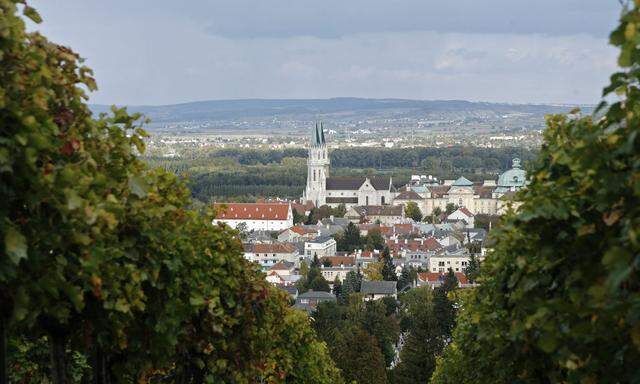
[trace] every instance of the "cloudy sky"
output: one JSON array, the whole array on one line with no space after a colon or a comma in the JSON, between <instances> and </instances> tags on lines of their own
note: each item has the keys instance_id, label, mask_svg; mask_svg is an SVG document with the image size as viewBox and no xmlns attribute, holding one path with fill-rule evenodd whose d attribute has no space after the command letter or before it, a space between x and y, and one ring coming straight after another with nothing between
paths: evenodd
<instances>
[{"instance_id":1,"label":"cloudy sky","mask_svg":"<svg viewBox=\"0 0 640 384\"><path fill-rule=\"evenodd\" d=\"M527 103L596 103L610 73L615 70L616 51L607 45L608 32L616 25L621 8L617 0L214 0L30 0L45 20L41 25L33 26L56 42L71 46L85 58L97 77L100 90L92 95L91 102L109 104L167 104L200 100L250 98L322 98L348 96L379 98L442 99Z\"/></svg>"}]
</instances>

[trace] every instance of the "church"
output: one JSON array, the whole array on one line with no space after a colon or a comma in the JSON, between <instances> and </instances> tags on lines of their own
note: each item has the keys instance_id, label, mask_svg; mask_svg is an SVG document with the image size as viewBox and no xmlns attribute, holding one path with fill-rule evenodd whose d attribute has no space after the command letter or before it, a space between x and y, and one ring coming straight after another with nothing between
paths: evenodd
<instances>
[{"instance_id":1,"label":"church","mask_svg":"<svg viewBox=\"0 0 640 384\"><path fill-rule=\"evenodd\" d=\"M302 201L312 201L318 207L325 205L337 207L342 203L347 207L391 204L396 194L391 177L361 177L357 176L339 177L330 177L330 160L322 123L316 123L311 133L309 148L309 156L307 162L308 169L306 186Z\"/></svg>"},{"instance_id":2,"label":"church","mask_svg":"<svg viewBox=\"0 0 640 384\"><path fill-rule=\"evenodd\" d=\"M347 208L358 206L403 205L414 201L424 215L429 215L437 208L443 212L448 204L466 208L474 214L502 214L505 210L508 199L527 184L525 170L521 168L519 159L513 159L512 168L501 174L497 180L487 180L475 183L462 176L455 180L446 180L442 183L430 178L417 176L417 179L399 189L395 189L391 177L380 176L366 177L362 176L344 177L330 177L330 160L322 123L316 123L312 130L309 147L307 182L302 201L311 201L318 207L325 205L336 208L343 203Z\"/></svg>"}]
</instances>

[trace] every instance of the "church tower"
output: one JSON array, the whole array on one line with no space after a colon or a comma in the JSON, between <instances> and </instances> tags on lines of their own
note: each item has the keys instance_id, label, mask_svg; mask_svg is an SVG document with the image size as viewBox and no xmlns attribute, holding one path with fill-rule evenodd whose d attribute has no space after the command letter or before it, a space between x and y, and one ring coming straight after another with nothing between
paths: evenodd
<instances>
[{"instance_id":1,"label":"church tower","mask_svg":"<svg viewBox=\"0 0 640 384\"><path fill-rule=\"evenodd\" d=\"M312 131L309 146L309 154L307 163L308 169L307 181L305 191L303 198L304 201L312 201L318 207L326 204L326 181L329 176L329 168L330 162L322 123L316 123Z\"/></svg>"}]
</instances>

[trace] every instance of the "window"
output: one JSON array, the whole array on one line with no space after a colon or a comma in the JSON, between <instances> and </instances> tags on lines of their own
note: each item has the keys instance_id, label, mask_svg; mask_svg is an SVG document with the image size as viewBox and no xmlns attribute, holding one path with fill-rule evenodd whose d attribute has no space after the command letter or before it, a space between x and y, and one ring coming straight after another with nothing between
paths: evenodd
<instances>
[{"instance_id":1,"label":"window","mask_svg":"<svg viewBox=\"0 0 640 384\"><path fill-rule=\"evenodd\" d=\"M316 181L316 170L314 170L313 173L313 181Z\"/></svg>"},{"instance_id":2,"label":"window","mask_svg":"<svg viewBox=\"0 0 640 384\"><path fill-rule=\"evenodd\" d=\"M440 273L445 272L444 268L439 268L439 271L437 272L442 272Z\"/></svg>"},{"instance_id":3,"label":"window","mask_svg":"<svg viewBox=\"0 0 640 384\"><path fill-rule=\"evenodd\" d=\"M442 266L442 267L446 264L442 261L440 262L438 262L438 266Z\"/></svg>"},{"instance_id":4,"label":"window","mask_svg":"<svg viewBox=\"0 0 640 384\"><path fill-rule=\"evenodd\" d=\"M459 270L459 268L455 268L455 271L458 272Z\"/></svg>"},{"instance_id":5,"label":"window","mask_svg":"<svg viewBox=\"0 0 640 384\"><path fill-rule=\"evenodd\" d=\"M385 203L385 198L383 195L381 198L381 205L384 205Z\"/></svg>"},{"instance_id":6,"label":"window","mask_svg":"<svg viewBox=\"0 0 640 384\"><path fill-rule=\"evenodd\" d=\"M370 197L366 196L366 204L364 204L368 206L369 204L369 198Z\"/></svg>"}]
</instances>

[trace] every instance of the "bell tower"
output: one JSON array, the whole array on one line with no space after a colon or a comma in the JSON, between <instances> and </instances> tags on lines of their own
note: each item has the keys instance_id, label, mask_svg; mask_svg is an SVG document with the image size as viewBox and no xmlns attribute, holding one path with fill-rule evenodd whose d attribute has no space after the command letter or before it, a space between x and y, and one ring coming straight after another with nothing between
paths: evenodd
<instances>
[{"instance_id":1,"label":"bell tower","mask_svg":"<svg viewBox=\"0 0 640 384\"><path fill-rule=\"evenodd\" d=\"M330 162L322 122L316 124L312 130L309 145L309 154L307 162L308 171L307 180L305 191L303 198L304 201L312 201L318 207L326 204L326 180L329 176L329 168Z\"/></svg>"}]
</instances>

